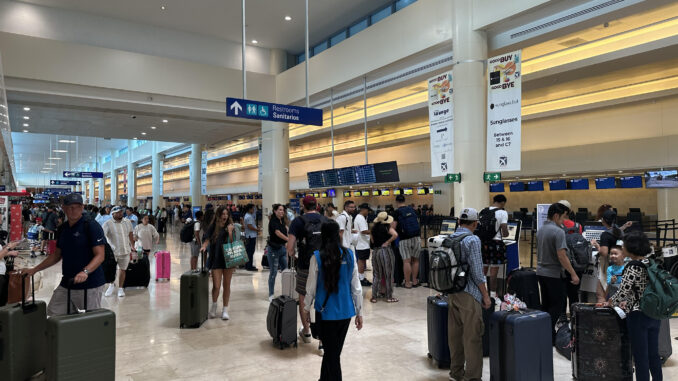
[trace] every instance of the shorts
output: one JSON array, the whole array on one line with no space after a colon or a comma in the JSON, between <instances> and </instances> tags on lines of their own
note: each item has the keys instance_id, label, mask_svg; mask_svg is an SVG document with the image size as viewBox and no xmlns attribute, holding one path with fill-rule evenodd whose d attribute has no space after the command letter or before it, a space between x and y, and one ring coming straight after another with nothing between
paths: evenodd
<instances>
[{"instance_id":1,"label":"shorts","mask_svg":"<svg viewBox=\"0 0 678 381\"><path fill-rule=\"evenodd\" d=\"M400 254L403 260L409 259L411 258L418 259L420 255L421 249L421 239L418 237L413 237L399 241L399 248Z\"/></svg>"},{"instance_id":2,"label":"shorts","mask_svg":"<svg viewBox=\"0 0 678 381\"><path fill-rule=\"evenodd\" d=\"M296 269L296 286L295 291L300 295L306 296L306 285L309 273L308 269L304 270L300 269Z\"/></svg>"},{"instance_id":3,"label":"shorts","mask_svg":"<svg viewBox=\"0 0 678 381\"><path fill-rule=\"evenodd\" d=\"M115 258L119 268L123 271L127 270L128 266L130 262L130 256L131 255L127 254L126 255L118 256L116 254Z\"/></svg>"},{"instance_id":4,"label":"shorts","mask_svg":"<svg viewBox=\"0 0 678 381\"><path fill-rule=\"evenodd\" d=\"M370 256L370 249L356 249L356 256L358 260L368 260Z\"/></svg>"},{"instance_id":5,"label":"shorts","mask_svg":"<svg viewBox=\"0 0 678 381\"><path fill-rule=\"evenodd\" d=\"M500 241L492 240L494 241L481 243L481 249L483 261L483 265L501 265L506 263L506 247L504 242Z\"/></svg>"},{"instance_id":6,"label":"shorts","mask_svg":"<svg viewBox=\"0 0 678 381\"><path fill-rule=\"evenodd\" d=\"M67 314L67 289L62 286L58 286L54 291L47 307L47 315L52 316L63 315ZM101 305L104 285L93 288L87 290L87 310L100 309ZM84 309L84 295L83 290L71 290L71 313L74 313L76 308L82 310Z\"/></svg>"},{"instance_id":7,"label":"shorts","mask_svg":"<svg viewBox=\"0 0 678 381\"><path fill-rule=\"evenodd\" d=\"M197 241L192 241L190 245L191 249L191 256L194 257L199 257L200 251L200 245L198 245Z\"/></svg>"}]
</instances>

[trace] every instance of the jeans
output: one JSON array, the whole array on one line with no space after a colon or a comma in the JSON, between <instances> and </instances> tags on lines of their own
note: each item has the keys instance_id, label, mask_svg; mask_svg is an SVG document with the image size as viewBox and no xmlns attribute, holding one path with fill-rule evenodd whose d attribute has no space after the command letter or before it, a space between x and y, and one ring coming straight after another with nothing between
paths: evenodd
<instances>
[{"instance_id":1,"label":"jeans","mask_svg":"<svg viewBox=\"0 0 678 381\"><path fill-rule=\"evenodd\" d=\"M248 257L248 261L245 266L248 270L249 269L256 266L253 266L253 257L256 247L256 237L254 238L246 238L245 240L245 244L246 252Z\"/></svg>"},{"instance_id":2,"label":"jeans","mask_svg":"<svg viewBox=\"0 0 678 381\"><path fill-rule=\"evenodd\" d=\"M636 378L637 381L649 381L651 373L653 381L662 381L662 365L658 351L658 341L660 321L649 317L640 311L632 311L627 318L627 322L631 343L631 347L634 359Z\"/></svg>"},{"instance_id":3,"label":"jeans","mask_svg":"<svg viewBox=\"0 0 678 381\"><path fill-rule=\"evenodd\" d=\"M552 338L552 343L555 343L555 325L559 317L566 312L567 302L567 294L565 280L558 278L554 278L542 276L538 276L538 279L541 293L542 311L549 313L551 318Z\"/></svg>"},{"instance_id":4,"label":"jeans","mask_svg":"<svg viewBox=\"0 0 678 381\"><path fill-rule=\"evenodd\" d=\"M269 245L267 254L269 266L270 270L268 283L269 289L269 296L274 295L275 281L277 275L278 269L282 270L287 268L287 256L286 247L282 245L279 249L274 249Z\"/></svg>"},{"instance_id":5,"label":"jeans","mask_svg":"<svg viewBox=\"0 0 678 381\"><path fill-rule=\"evenodd\" d=\"M318 323L320 327L319 337L323 345L324 353L321 368L320 381L342 381L342 376L340 358L347 332L350 325L351 319L343 320L320 320Z\"/></svg>"}]
</instances>

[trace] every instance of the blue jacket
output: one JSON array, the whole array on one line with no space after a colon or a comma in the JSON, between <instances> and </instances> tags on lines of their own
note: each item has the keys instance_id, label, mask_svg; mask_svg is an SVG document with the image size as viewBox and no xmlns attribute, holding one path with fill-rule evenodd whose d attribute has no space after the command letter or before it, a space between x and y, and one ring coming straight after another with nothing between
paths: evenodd
<instances>
[{"instance_id":1,"label":"blue jacket","mask_svg":"<svg viewBox=\"0 0 678 381\"><path fill-rule=\"evenodd\" d=\"M347 250L343 253L343 257L338 284L338 292L330 294L326 305L322 315L322 320L340 320L349 319L356 315L355 309L352 297L351 288L352 277L355 264L353 259L354 257L351 250ZM327 294L324 284L324 273L320 253L316 250L314 253L318 267L318 275L314 307L316 311L321 311Z\"/></svg>"}]
</instances>

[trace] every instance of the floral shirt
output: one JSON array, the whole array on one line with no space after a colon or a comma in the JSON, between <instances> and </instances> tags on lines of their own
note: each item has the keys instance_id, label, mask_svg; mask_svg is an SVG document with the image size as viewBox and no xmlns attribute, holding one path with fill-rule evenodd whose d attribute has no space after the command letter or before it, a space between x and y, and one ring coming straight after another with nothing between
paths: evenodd
<instances>
[{"instance_id":1,"label":"floral shirt","mask_svg":"<svg viewBox=\"0 0 678 381\"><path fill-rule=\"evenodd\" d=\"M610 299L612 305L621 307L620 304L625 301L627 305L623 308L626 313L640 310L639 304L640 298L643 294L648 283L648 276L647 267L650 263L646 258L641 261L632 261L627 264L622 275L622 282L618 292Z\"/></svg>"}]
</instances>

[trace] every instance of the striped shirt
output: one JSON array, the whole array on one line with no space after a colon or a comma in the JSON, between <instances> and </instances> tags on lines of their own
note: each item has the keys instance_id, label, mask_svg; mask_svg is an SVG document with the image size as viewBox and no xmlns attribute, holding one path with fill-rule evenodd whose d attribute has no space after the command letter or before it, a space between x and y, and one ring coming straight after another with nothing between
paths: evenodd
<instances>
[{"instance_id":1,"label":"striped shirt","mask_svg":"<svg viewBox=\"0 0 678 381\"><path fill-rule=\"evenodd\" d=\"M108 242L113 250L116 256L120 256L129 255L132 250L129 234L133 232L132 224L128 219L124 218L118 222L112 218L103 223L103 227L104 233Z\"/></svg>"},{"instance_id":2,"label":"striped shirt","mask_svg":"<svg viewBox=\"0 0 678 381\"><path fill-rule=\"evenodd\" d=\"M462 234L472 234L461 241L461 260L469 265L466 288L463 290L475 298L480 303L482 303L482 294L478 286L481 284L486 283L486 278L483 271L483 267L481 249L481 242L479 237L475 235L468 229L464 227L459 227L452 237L458 236Z\"/></svg>"}]
</instances>

